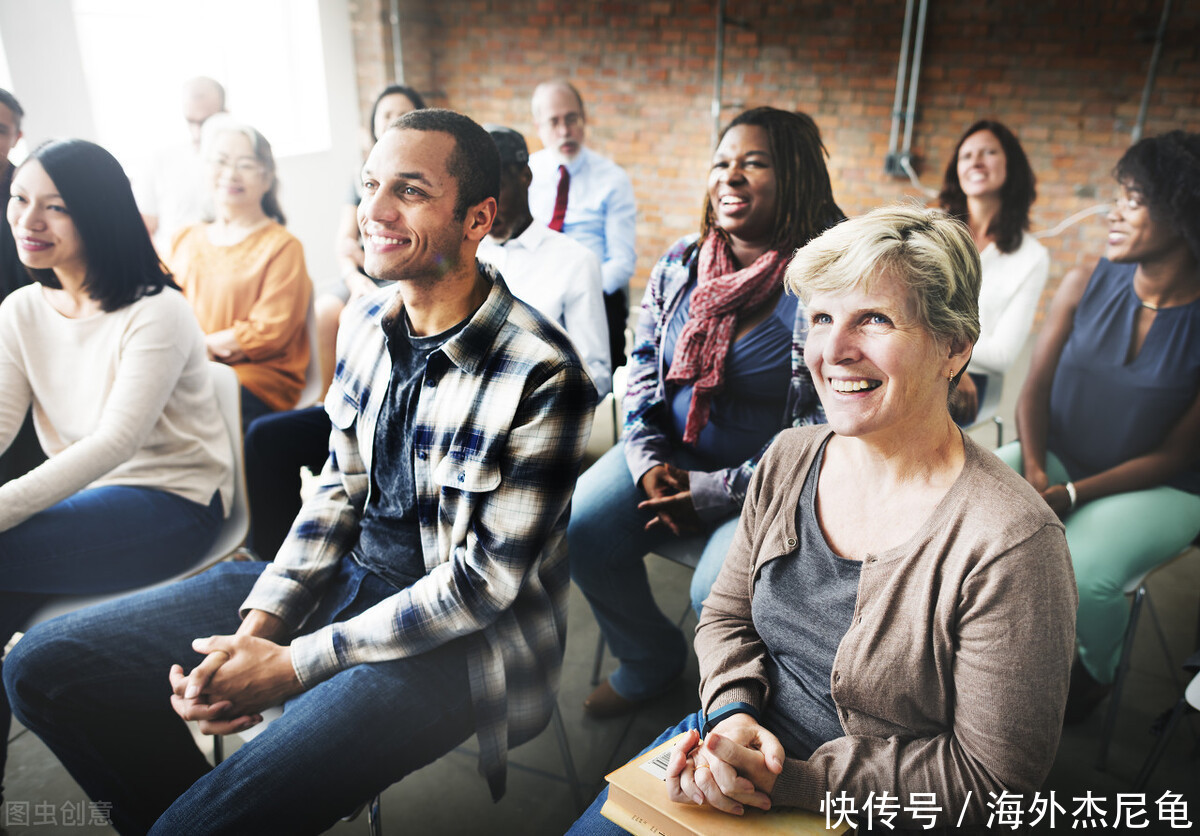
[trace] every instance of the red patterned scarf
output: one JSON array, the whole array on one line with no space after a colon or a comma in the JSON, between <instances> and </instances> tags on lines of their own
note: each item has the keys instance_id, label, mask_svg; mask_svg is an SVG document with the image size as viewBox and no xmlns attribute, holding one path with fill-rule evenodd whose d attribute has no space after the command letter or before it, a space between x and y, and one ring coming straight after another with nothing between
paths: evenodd
<instances>
[{"instance_id":1,"label":"red patterned scarf","mask_svg":"<svg viewBox=\"0 0 1200 836\"><path fill-rule=\"evenodd\" d=\"M780 288L788 258L777 250L769 250L748 266L741 269L736 268L728 242L713 232L704 241L700 249L698 269L698 284L691 297L689 317L677 341L667 381L693 385L683 440L693 445L708 422L712 396L724 389L725 365L740 314L758 308Z\"/></svg>"}]
</instances>

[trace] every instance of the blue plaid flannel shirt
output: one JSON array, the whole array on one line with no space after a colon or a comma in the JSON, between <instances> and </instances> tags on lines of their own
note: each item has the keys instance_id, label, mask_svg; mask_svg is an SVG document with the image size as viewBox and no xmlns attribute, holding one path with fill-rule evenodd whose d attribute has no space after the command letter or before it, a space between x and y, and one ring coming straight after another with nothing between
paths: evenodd
<instances>
[{"instance_id":1,"label":"blue plaid flannel shirt","mask_svg":"<svg viewBox=\"0 0 1200 836\"><path fill-rule=\"evenodd\" d=\"M479 265L493 287L468 324L429 357L414 420L414 466L425 577L354 618L298 636L291 644L295 672L306 689L351 666L417 655L461 636L473 636L468 662L480 755L479 767L496 799L504 792L507 749L535 736L547 725L554 705L565 643L568 573L566 537L570 501L591 427L597 395L569 339L533 309L513 297L494 268ZM297 630L315 609L324 586L356 541L359 521L370 492L372 441L391 370L382 323L396 296L393 288L370 295L346 310L339 333L338 366L325 405L333 426L329 454L316 494L306 502L284 545L243 604L242 611L264 609Z\"/></svg>"}]
</instances>

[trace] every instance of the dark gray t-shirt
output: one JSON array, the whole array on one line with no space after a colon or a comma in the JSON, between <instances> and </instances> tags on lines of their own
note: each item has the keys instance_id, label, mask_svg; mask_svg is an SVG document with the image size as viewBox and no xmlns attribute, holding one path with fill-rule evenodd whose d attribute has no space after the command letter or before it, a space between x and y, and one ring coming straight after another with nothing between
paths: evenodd
<instances>
[{"instance_id":1,"label":"dark gray t-shirt","mask_svg":"<svg viewBox=\"0 0 1200 836\"><path fill-rule=\"evenodd\" d=\"M845 736L829 688L837 648L852 623L862 563L837 556L830 548L816 518L817 482L828 438L812 461L795 514L799 544L795 551L766 563L756 584L752 604L753 625L767 647L766 669L773 698L763 711L762 725L777 735L789 756L806 759L824 742Z\"/></svg>"},{"instance_id":2,"label":"dark gray t-shirt","mask_svg":"<svg viewBox=\"0 0 1200 836\"><path fill-rule=\"evenodd\" d=\"M371 495L362 517L359 536L352 554L359 563L401 590L426 574L422 551L416 500L413 461L413 436L415 412L429 355L462 329L468 319L442 333L427 337L418 337L411 334L406 315L384 326L386 341L392 363L391 377L375 430L371 474Z\"/></svg>"}]
</instances>

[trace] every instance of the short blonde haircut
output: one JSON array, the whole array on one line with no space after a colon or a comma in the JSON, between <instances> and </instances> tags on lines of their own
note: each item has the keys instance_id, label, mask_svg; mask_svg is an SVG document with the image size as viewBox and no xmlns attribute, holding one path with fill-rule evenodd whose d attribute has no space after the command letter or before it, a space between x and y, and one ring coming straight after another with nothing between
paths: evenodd
<instances>
[{"instance_id":1,"label":"short blonde haircut","mask_svg":"<svg viewBox=\"0 0 1200 836\"><path fill-rule=\"evenodd\" d=\"M785 284L807 305L815 292L844 292L859 286L868 293L874 279L885 274L901 278L914 297L920 323L937 339L952 344L976 341L980 332L978 300L982 278L979 254L967 226L941 211L912 205L897 205L880 208L832 227L796 252L785 273Z\"/></svg>"}]
</instances>

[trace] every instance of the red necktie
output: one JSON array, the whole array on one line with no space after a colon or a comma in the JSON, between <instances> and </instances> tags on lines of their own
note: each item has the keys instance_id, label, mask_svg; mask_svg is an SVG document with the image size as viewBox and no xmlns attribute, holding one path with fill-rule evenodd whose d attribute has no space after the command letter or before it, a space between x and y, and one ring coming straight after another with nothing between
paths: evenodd
<instances>
[{"instance_id":1,"label":"red necktie","mask_svg":"<svg viewBox=\"0 0 1200 836\"><path fill-rule=\"evenodd\" d=\"M564 165L558 166L559 178L555 203L552 218L548 225L551 230L561 232L563 228L567 204L570 179L570 174Z\"/></svg>"}]
</instances>

